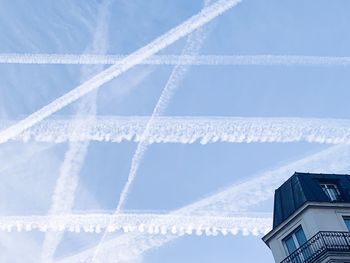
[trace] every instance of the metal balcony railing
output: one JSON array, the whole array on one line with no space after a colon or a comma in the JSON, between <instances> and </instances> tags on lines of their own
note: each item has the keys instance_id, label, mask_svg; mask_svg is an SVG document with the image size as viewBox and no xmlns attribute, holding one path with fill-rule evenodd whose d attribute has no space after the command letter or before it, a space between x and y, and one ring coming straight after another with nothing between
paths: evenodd
<instances>
[{"instance_id":1,"label":"metal balcony railing","mask_svg":"<svg viewBox=\"0 0 350 263\"><path fill-rule=\"evenodd\" d=\"M341 232L327 231L319 232L302 245L280 263L313 263L323 255L328 252L350 252L350 232Z\"/></svg>"}]
</instances>

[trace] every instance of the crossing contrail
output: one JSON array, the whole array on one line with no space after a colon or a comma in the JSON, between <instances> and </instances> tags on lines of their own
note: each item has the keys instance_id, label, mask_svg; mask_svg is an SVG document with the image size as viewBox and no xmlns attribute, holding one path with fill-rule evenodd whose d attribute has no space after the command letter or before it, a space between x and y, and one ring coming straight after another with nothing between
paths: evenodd
<instances>
[{"instance_id":1,"label":"crossing contrail","mask_svg":"<svg viewBox=\"0 0 350 263\"><path fill-rule=\"evenodd\" d=\"M70 118L65 119L59 118L45 120L15 137L12 139L19 141L31 141L55 143L92 141L111 142L118 143L124 141L144 142L148 144L157 143L176 143L189 144L197 142L203 144L219 142L237 143L272 142L288 143L293 142L301 142L331 144L350 144L350 120L342 119L319 119L297 118L269 118L206 116L160 116L152 120L152 126L148 125L149 117L131 116L99 116L91 122L88 117L75 118L73 123ZM12 125L15 121L0 120L0 127L6 127ZM79 133L75 131L75 125L79 125ZM147 136L143 133L147 129Z\"/></svg>"},{"instance_id":2,"label":"crossing contrail","mask_svg":"<svg viewBox=\"0 0 350 263\"><path fill-rule=\"evenodd\" d=\"M201 215L204 210L206 215L218 215L216 214L226 215L233 211L243 211L250 207L267 200L273 197L274 190L277 188L296 171L320 173L341 173L348 172L350 168L350 164L348 161L350 157L350 145L333 146L322 151L285 165L269 170L265 171L243 181L235 184L215 195L197 202L190 206L191 214ZM184 211L188 213L188 209Z\"/></svg>"},{"instance_id":3,"label":"crossing contrail","mask_svg":"<svg viewBox=\"0 0 350 263\"><path fill-rule=\"evenodd\" d=\"M275 168L270 170L259 173L243 182L236 183L224 190L170 213L171 215L224 216L229 216L239 211L243 211L259 203L267 200L273 197L274 188L275 189L296 171L334 173L348 172L350 168L349 160L350 156L350 146L345 146L335 146L298 160ZM161 246L177 238L179 236L172 235L150 236L145 233L130 233L127 235L123 235L105 242L101 247L101 253L103 256L98 263L103 262L112 262L117 259L138 257L147 251ZM78 262L90 262L95 248L91 248L77 254L58 261L59 263Z\"/></svg>"},{"instance_id":4,"label":"crossing contrail","mask_svg":"<svg viewBox=\"0 0 350 263\"><path fill-rule=\"evenodd\" d=\"M69 141L68 148L63 162L61 165L58 178L54 190L50 207L48 212L50 216L66 214L70 214L74 205L75 195L81 169L83 165L89 146L89 140L83 141ZM97 15L97 23L94 34L92 44L88 49L94 52L106 52L108 40L108 9L111 2L108 0L103 2L99 8L100 9ZM93 123L95 118L97 108L96 101L96 91L81 99L75 116L71 120L71 126L73 134L80 134L81 122L76 122L76 119L86 115L85 122ZM61 231L59 232L46 232L41 253L41 261L45 263L53 262L54 254L65 233ZM80 71L80 81L82 82L94 75L103 70L103 65L97 65L91 66L87 65L83 65Z\"/></svg>"},{"instance_id":5,"label":"crossing contrail","mask_svg":"<svg viewBox=\"0 0 350 263\"><path fill-rule=\"evenodd\" d=\"M192 55L154 55L138 63L140 65L181 65L204 66L214 66L218 65L229 66L234 66L238 65L249 66L259 65L266 66L345 66L350 66L350 57L340 56L310 56L288 55L274 55L270 54L254 55ZM117 64L121 64L128 55L113 55L77 54L0 54L0 64L74 64L81 65L86 64L90 65L97 64L108 65Z\"/></svg>"},{"instance_id":6,"label":"crossing contrail","mask_svg":"<svg viewBox=\"0 0 350 263\"><path fill-rule=\"evenodd\" d=\"M118 204L116 209L116 213L123 209L127 196L130 187L137 173L139 167L144 155L147 150L149 143L146 138L148 138L153 126L156 121L156 118L162 116L168 105L172 97L176 90L180 85L186 74L189 68L189 65L175 65L165 86L162 92L144 129L141 136L141 139L138 144L135 152L132 158L131 166L126 184L122 190ZM208 34L208 30L207 30L202 27L198 29L188 36L186 43L182 51L182 55L191 55L195 57L199 52ZM204 9L209 5L210 1L211 0L204 0Z\"/></svg>"},{"instance_id":7,"label":"crossing contrail","mask_svg":"<svg viewBox=\"0 0 350 263\"><path fill-rule=\"evenodd\" d=\"M142 138L147 138L156 118L164 114L164 112L168 105L174 93L181 83L187 73L190 66L188 65L175 65L165 86L154 108L151 116L145 127L145 128L142 134ZM122 189L115 213L118 214L124 208L129 191L132 184L135 179L140 165L149 145L148 141L142 139L138 144L135 152L132 158L130 170L125 184ZM208 30L201 27L188 36L184 47L180 55L189 55L196 56L199 52L208 34ZM92 261L92 263L94 262L98 255L100 246L105 240L107 232L105 231L95 252ZM208 6L211 0L204 0L204 9Z\"/></svg>"},{"instance_id":8,"label":"crossing contrail","mask_svg":"<svg viewBox=\"0 0 350 263\"><path fill-rule=\"evenodd\" d=\"M28 117L20 121L14 125L4 130L0 131L0 143L3 143L16 136L25 130L29 128L71 103L77 100L92 91L97 89L102 85L123 73L138 64L145 59L151 56L183 37L212 20L226 11L230 9L240 2L240 0L218 0L217 2L203 9L198 13L179 25L140 49L126 57L117 65L113 65L62 96L45 106Z\"/></svg>"},{"instance_id":9,"label":"crossing contrail","mask_svg":"<svg viewBox=\"0 0 350 263\"><path fill-rule=\"evenodd\" d=\"M272 222L271 214L265 213L239 213L229 216L209 216L183 215L139 213L130 213L108 214L95 213L93 214L83 213L85 214L73 214L40 216L0 216L0 231L39 231L49 233L62 233L66 231L78 233L83 232L89 232L100 233L101 231L114 232L118 231L146 233L152 235L164 235L168 234L175 235L193 234L210 236L220 234L231 234L235 235L240 232L245 235L257 235L262 234L271 228Z\"/></svg>"}]
</instances>

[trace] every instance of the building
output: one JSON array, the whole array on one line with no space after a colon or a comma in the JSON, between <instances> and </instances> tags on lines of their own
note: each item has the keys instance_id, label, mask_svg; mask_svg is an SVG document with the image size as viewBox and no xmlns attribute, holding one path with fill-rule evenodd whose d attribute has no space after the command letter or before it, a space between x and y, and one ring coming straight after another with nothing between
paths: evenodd
<instances>
[{"instance_id":1,"label":"building","mask_svg":"<svg viewBox=\"0 0 350 263\"><path fill-rule=\"evenodd\" d=\"M263 240L272 251L276 263L297 263L305 262L309 263L320 262L335 262L350 263L350 175L301 173L297 172L275 191L274 202L273 229L263 237Z\"/></svg>"}]
</instances>

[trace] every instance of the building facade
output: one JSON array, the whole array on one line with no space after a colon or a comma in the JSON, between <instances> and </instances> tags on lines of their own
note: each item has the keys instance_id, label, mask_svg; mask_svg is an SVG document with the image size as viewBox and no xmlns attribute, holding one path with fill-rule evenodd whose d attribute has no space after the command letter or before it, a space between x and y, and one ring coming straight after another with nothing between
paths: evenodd
<instances>
[{"instance_id":1,"label":"building facade","mask_svg":"<svg viewBox=\"0 0 350 263\"><path fill-rule=\"evenodd\" d=\"M270 247L276 263L296 263L333 262L350 263L350 175L330 174L296 173L275 191L274 202L274 206L273 229L263 237L263 241Z\"/></svg>"}]
</instances>

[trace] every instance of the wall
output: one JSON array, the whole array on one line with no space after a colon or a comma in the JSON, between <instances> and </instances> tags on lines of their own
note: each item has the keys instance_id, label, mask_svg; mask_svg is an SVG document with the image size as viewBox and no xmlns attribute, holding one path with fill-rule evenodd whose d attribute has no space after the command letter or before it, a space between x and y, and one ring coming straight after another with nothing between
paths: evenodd
<instances>
[{"instance_id":1,"label":"wall","mask_svg":"<svg viewBox=\"0 0 350 263\"><path fill-rule=\"evenodd\" d=\"M274 234L274 236L270 239L269 244L275 260L278 263L288 256L288 255L282 243L282 240L297 227L301 225L304 231L307 241L313 236L320 231L348 231L348 230L343 220L342 216L350 216L350 209L349 205L342 206L337 203L337 207L324 206L324 203L319 203L308 207L296 216L289 222Z\"/></svg>"}]
</instances>

